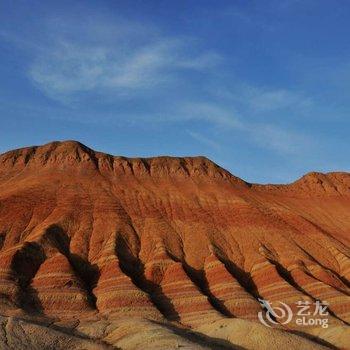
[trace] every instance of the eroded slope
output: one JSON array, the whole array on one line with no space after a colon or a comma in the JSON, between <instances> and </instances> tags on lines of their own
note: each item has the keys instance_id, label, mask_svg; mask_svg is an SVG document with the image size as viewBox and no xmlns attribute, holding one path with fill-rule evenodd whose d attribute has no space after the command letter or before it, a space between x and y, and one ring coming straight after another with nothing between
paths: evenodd
<instances>
[{"instance_id":1,"label":"eroded slope","mask_svg":"<svg viewBox=\"0 0 350 350\"><path fill-rule=\"evenodd\" d=\"M208 330L209 324L231 323L234 317L257 323L257 315L261 308L258 298L295 305L297 301L313 302L320 300L329 302L330 321L333 332L308 327L297 330L291 323L287 327L340 347L350 342L347 325L350 320L349 280L350 270L349 234L350 230L350 175L346 173L310 174L290 185L276 186L251 185L235 177L206 158L175 158L129 159L96 152L74 141L67 141L13 151L0 155L0 276L1 314L21 317L31 315L53 321L92 320L116 320L121 317L141 318L160 323L171 322L180 327Z\"/></svg>"}]
</instances>

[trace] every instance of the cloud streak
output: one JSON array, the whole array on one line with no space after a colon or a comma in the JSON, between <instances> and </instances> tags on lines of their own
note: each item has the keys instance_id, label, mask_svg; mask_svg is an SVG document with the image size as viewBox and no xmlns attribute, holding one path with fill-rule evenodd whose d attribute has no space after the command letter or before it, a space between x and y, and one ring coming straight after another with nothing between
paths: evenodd
<instances>
[{"instance_id":1,"label":"cloud streak","mask_svg":"<svg viewBox=\"0 0 350 350\"><path fill-rule=\"evenodd\" d=\"M213 126L220 129L221 134L228 133L231 131L236 131L247 137L252 141L261 147L269 149L282 155L295 155L301 152L308 147L312 147L313 141L303 133L298 131L282 128L267 122L256 122L247 120L230 106L221 104L211 103L189 103L177 111L177 118L180 120L196 120L208 122ZM199 135L190 135L200 141L205 142ZM176 117L172 117L171 119L176 119Z\"/></svg>"},{"instance_id":2,"label":"cloud streak","mask_svg":"<svg viewBox=\"0 0 350 350\"><path fill-rule=\"evenodd\" d=\"M265 89L249 88L247 92L247 97L250 108L256 111L261 112L278 110L282 109L291 108L300 110L304 110L310 108L313 103L311 99L304 96L298 93L284 89Z\"/></svg>"},{"instance_id":3,"label":"cloud streak","mask_svg":"<svg viewBox=\"0 0 350 350\"><path fill-rule=\"evenodd\" d=\"M310 143L309 139L298 132L273 125L267 120L263 122L259 116L274 112L280 112L290 108L301 111L311 107L313 101L301 93L281 88L258 87L237 79L225 87L225 79L215 81L213 92L205 88L211 84L216 71L225 72L226 57L215 51L199 49L197 41L192 38L166 35L153 26L125 21L109 21L96 18L82 22L56 18L45 21L46 29L35 43L6 34L7 39L29 51L31 59L27 73L33 84L48 97L68 107L64 112L62 118L73 119L75 115L86 122L100 120L109 123L174 123L201 122L207 128L216 127L223 134L238 132L256 146L286 155L297 154ZM213 141L193 129L188 129L187 134L193 139L219 151L221 142ZM92 101L97 101L102 105L113 100L115 110L76 112L80 109L88 109ZM142 105L141 110L131 108L126 111L122 101L126 96L136 104ZM201 86L192 76L202 75ZM70 114L69 107L78 107ZM185 89L178 89L179 81ZM146 108L141 104L147 99ZM123 110L122 117L117 111Z\"/></svg>"},{"instance_id":4,"label":"cloud streak","mask_svg":"<svg viewBox=\"0 0 350 350\"><path fill-rule=\"evenodd\" d=\"M188 135L189 135L195 140L205 145L210 148L212 148L216 150L220 150L221 146L219 143L197 132L187 130Z\"/></svg>"},{"instance_id":5,"label":"cloud streak","mask_svg":"<svg viewBox=\"0 0 350 350\"><path fill-rule=\"evenodd\" d=\"M95 29L91 37L83 39L79 36L66 35L72 30L56 20L54 26L48 26L48 36L51 42L34 52L34 59L28 72L29 76L37 87L49 97L63 101L77 96L81 93L97 90L120 95L148 90L176 80L177 74L184 73L188 71L203 71L214 67L223 59L219 54L211 51L202 51L194 49L190 38L184 38L168 37L137 26L125 22L120 26L100 23L92 25ZM116 33L115 38L109 34L109 39L105 41L105 35L111 31ZM149 31L149 37L145 37L145 31ZM82 28L75 29L74 31L82 30ZM91 32L91 25L87 30Z\"/></svg>"}]
</instances>

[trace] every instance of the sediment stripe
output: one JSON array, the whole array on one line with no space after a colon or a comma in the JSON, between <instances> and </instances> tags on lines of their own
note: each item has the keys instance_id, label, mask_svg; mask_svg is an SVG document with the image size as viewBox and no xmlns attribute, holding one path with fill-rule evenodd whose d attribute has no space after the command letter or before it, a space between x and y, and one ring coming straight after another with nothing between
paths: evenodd
<instances>
[{"instance_id":1,"label":"sediment stripe","mask_svg":"<svg viewBox=\"0 0 350 350\"><path fill-rule=\"evenodd\" d=\"M77 315L82 312L86 312L92 310L87 293L82 283L79 278L75 273L68 260L65 256L60 253L56 253L56 254L44 261L37 272L31 284L32 291L31 296L34 301L36 300L40 305L44 314L51 315L58 315L61 317L66 317L66 310L75 311ZM57 270L62 271L61 273L52 272Z\"/></svg>"},{"instance_id":2,"label":"sediment stripe","mask_svg":"<svg viewBox=\"0 0 350 350\"><path fill-rule=\"evenodd\" d=\"M213 252L205 259L204 269L205 275L210 293L214 296L215 300L232 315L237 317L256 320L258 313L261 309L259 304L239 283L227 270L224 264L217 258Z\"/></svg>"},{"instance_id":3,"label":"sediment stripe","mask_svg":"<svg viewBox=\"0 0 350 350\"><path fill-rule=\"evenodd\" d=\"M162 316L158 309L152 303L147 293L137 287L127 275L121 270L118 259L114 256L113 258L106 259L107 263L101 268L100 277L96 286L93 291L97 299L96 303L97 307L102 314L109 314L125 316L136 316L159 320Z\"/></svg>"}]
</instances>

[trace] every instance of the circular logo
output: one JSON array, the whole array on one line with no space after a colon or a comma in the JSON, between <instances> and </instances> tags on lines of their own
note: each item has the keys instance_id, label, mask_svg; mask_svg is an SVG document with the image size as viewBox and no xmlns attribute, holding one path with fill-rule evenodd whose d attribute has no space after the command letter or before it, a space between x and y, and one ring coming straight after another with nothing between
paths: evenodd
<instances>
[{"instance_id":1,"label":"circular logo","mask_svg":"<svg viewBox=\"0 0 350 350\"><path fill-rule=\"evenodd\" d=\"M260 322L266 326L271 328L271 324L274 325L281 324L285 324L289 323L292 319L293 315L292 309L286 304L280 301L278 302L280 306L272 306L272 304L266 300L262 299L258 299L260 303L264 309L263 311L259 311L258 316Z\"/></svg>"}]
</instances>

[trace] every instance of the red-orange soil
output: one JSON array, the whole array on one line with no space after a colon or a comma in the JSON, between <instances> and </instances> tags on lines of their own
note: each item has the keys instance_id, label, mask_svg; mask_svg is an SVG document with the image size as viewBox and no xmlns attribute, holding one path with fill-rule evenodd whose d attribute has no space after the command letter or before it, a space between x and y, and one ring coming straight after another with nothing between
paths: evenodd
<instances>
[{"instance_id":1,"label":"red-orange soil","mask_svg":"<svg viewBox=\"0 0 350 350\"><path fill-rule=\"evenodd\" d=\"M329 303L330 328L325 330L308 327L298 329L291 324L281 325L282 333L320 347L331 346L346 348L349 340L350 304L350 173L310 173L290 185L258 185L245 182L203 157L174 158L170 157L142 158L126 158L97 152L77 142L67 141L10 151L0 156L0 314L12 320L40 321L43 325L60 323L74 334L78 324L125 321L129 328L122 333L123 322L101 336L85 332L89 338L101 341L102 347L137 348L118 340L132 331L132 319L144 322L176 328L178 333L188 330L213 338L226 338L220 346L249 348L249 344L213 332L216 324L230 325L235 319L243 327L258 327L257 332L271 331L259 324L257 314L262 310L257 298L286 303L294 309L296 301L325 301ZM198 348L206 348L197 342ZM287 339L284 348L288 349Z\"/></svg>"}]
</instances>

